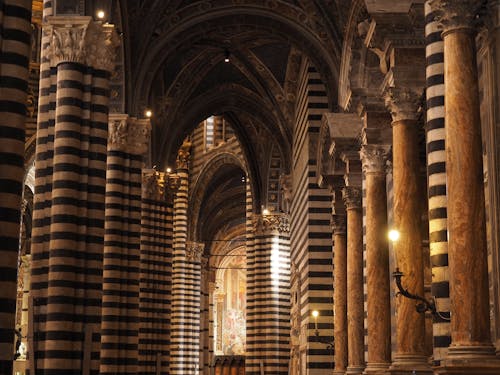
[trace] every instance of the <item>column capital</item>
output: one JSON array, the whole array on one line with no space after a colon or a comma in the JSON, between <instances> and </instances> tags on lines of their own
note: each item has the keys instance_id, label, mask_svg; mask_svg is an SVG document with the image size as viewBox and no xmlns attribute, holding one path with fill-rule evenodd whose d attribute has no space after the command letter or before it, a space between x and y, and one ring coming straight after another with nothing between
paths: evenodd
<instances>
[{"instance_id":1,"label":"column capital","mask_svg":"<svg viewBox=\"0 0 500 375\"><path fill-rule=\"evenodd\" d=\"M162 172L159 172L152 169L148 170L143 170L142 180L142 184L143 198L160 201L165 198L165 180Z\"/></svg>"},{"instance_id":2,"label":"column capital","mask_svg":"<svg viewBox=\"0 0 500 375\"><path fill-rule=\"evenodd\" d=\"M48 56L50 60L51 66L56 66L60 63L65 62L72 62L90 66L97 69L109 71L113 70L115 64L116 48L119 44L119 39L115 31L114 25L100 23L92 21L92 18L87 16L52 16L47 18L47 24L44 31L50 38L50 43L48 51Z\"/></svg>"},{"instance_id":3,"label":"column capital","mask_svg":"<svg viewBox=\"0 0 500 375\"><path fill-rule=\"evenodd\" d=\"M421 104L421 95L413 89L406 87L389 87L386 91L384 96L386 105L392 116L393 123L404 120L418 120L419 116L418 110Z\"/></svg>"},{"instance_id":4,"label":"column capital","mask_svg":"<svg viewBox=\"0 0 500 375\"><path fill-rule=\"evenodd\" d=\"M343 235L345 236L347 232L347 228L346 215L344 214L333 214L331 220L331 224L333 231L334 235Z\"/></svg>"},{"instance_id":5,"label":"column capital","mask_svg":"<svg viewBox=\"0 0 500 375\"><path fill-rule=\"evenodd\" d=\"M387 167L387 162L389 158L391 146L387 145L380 145L366 144L361 147L360 156L362 161L363 171L366 173L386 173Z\"/></svg>"},{"instance_id":6,"label":"column capital","mask_svg":"<svg viewBox=\"0 0 500 375\"><path fill-rule=\"evenodd\" d=\"M268 214L266 215L256 215L255 220L253 220L255 231L272 232L276 231L280 233L290 233L290 227L288 215L284 214Z\"/></svg>"},{"instance_id":7,"label":"column capital","mask_svg":"<svg viewBox=\"0 0 500 375\"><path fill-rule=\"evenodd\" d=\"M204 249L205 246L204 243L196 242L192 241L188 241L186 244L186 257L188 261L193 262L197 262L197 263L201 262Z\"/></svg>"},{"instance_id":8,"label":"column capital","mask_svg":"<svg viewBox=\"0 0 500 375\"><path fill-rule=\"evenodd\" d=\"M177 169L188 169L189 160L190 156L190 151L192 144L187 138L182 144L178 152L177 158L176 161L176 165Z\"/></svg>"},{"instance_id":9,"label":"column capital","mask_svg":"<svg viewBox=\"0 0 500 375\"><path fill-rule=\"evenodd\" d=\"M342 190L343 198L345 205L347 209L359 209L361 208L362 200L362 191L360 187L347 186Z\"/></svg>"},{"instance_id":10,"label":"column capital","mask_svg":"<svg viewBox=\"0 0 500 375\"><path fill-rule=\"evenodd\" d=\"M430 0L429 3L436 17L436 20L443 29L443 33L447 33L462 29L468 29L473 30L475 26L477 15L482 5L482 1L468 0Z\"/></svg>"},{"instance_id":11,"label":"column capital","mask_svg":"<svg viewBox=\"0 0 500 375\"><path fill-rule=\"evenodd\" d=\"M126 152L132 154L141 155L147 152L149 146L149 142L151 134L151 125L149 119L143 119L129 118L128 115L118 114L111 114L109 117L109 125L108 148L109 150Z\"/></svg>"}]
</instances>

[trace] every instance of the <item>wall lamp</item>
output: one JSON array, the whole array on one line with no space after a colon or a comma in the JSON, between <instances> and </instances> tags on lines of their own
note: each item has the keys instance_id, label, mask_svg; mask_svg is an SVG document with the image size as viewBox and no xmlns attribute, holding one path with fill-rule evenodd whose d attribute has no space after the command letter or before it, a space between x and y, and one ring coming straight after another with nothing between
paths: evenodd
<instances>
[{"instance_id":1,"label":"wall lamp","mask_svg":"<svg viewBox=\"0 0 500 375\"><path fill-rule=\"evenodd\" d=\"M311 312L314 319L315 328L315 332L316 342L322 343L327 345L327 349L333 351L334 349L334 341L330 341L328 338L319 336L319 332L318 328L317 319L319 315L319 310L315 310Z\"/></svg>"},{"instance_id":2,"label":"wall lamp","mask_svg":"<svg viewBox=\"0 0 500 375\"><path fill-rule=\"evenodd\" d=\"M412 299L418 301L416 305L416 311L420 313L424 313L428 310L433 316L437 316L443 320L450 321L451 319L441 314L437 311L436 304L434 298L432 298L429 300L421 296L412 293L407 289L403 287L401 278L405 275L399 269L396 264L396 270L392 274L398 289L396 296L401 295L407 298ZM389 231L389 238L393 243L398 241L400 237L399 231L392 229L394 230Z\"/></svg>"}]
</instances>

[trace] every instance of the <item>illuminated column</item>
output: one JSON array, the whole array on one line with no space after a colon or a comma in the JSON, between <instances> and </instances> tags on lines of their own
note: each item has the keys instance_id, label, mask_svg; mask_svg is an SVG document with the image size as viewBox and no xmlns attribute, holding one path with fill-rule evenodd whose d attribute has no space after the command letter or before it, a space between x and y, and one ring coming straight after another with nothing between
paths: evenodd
<instances>
[{"instance_id":1,"label":"illuminated column","mask_svg":"<svg viewBox=\"0 0 500 375\"><path fill-rule=\"evenodd\" d=\"M255 266L248 269L247 276L252 282L247 282L247 295L253 299L252 309L248 310L247 304L247 331L252 332L250 346L247 350L247 357L257 357L262 362L265 373L274 374L288 372L290 349L290 259L289 224L287 215L264 215L254 216L255 238L253 258ZM246 374L260 374L260 368L257 360L256 367L247 367Z\"/></svg>"},{"instance_id":2,"label":"illuminated column","mask_svg":"<svg viewBox=\"0 0 500 375\"><path fill-rule=\"evenodd\" d=\"M140 324L139 331L139 374L144 375L168 374L170 346L170 329L172 274L172 242L173 220L173 194L175 194L177 179L175 175L162 173L151 170L144 170L142 182L141 227L140 262L139 303Z\"/></svg>"},{"instance_id":3,"label":"illuminated column","mask_svg":"<svg viewBox=\"0 0 500 375\"><path fill-rule=\"evenodd\" d=\"M361 152L363 167L366 178L365 182L366 192L365 204L366 210L366 272L367 304L368 356L365 374L385 374L391 363L391 332L390 291L389 256L387 233L388 229L387 222L386 166L390 146L368 145L363 145Z\"/></svg>"},{"instance_id":4,"label":"illuminated column","mask_svg":"<svg viewBox=\"0 0 500 375\"><path fill-rule=\"evenodd\" d=\"M37 370L44 373L62 372L67 373L97 371L99 367L100 338L98 334L101 316L102 296L102 262L104 231L104 212L108 125L109 87L110 72L114 69L114 59L118 38L113 26L92 21L91 17L46 17L51 11L52 1L44 1L44 21L36 159L36 170L32 241L32 290L34 301L36 353Z\"/></svg>"},{"instance_id":5,"label":"illuminated column","mask_svg":"<svg viewBox=\"0 0 500 375\"><path fill-rule=\"evenodd\" d=\"M487 257L482 143L476 55L475 24L481 2L465 0L435 0L430 3L435 9L443 28L444 52L445 116L448 211L448 240L450 281L451 345L439 371L446 374L472 373L477 374L500 374L500 361L496 358L490 335L490 324Z\"/></svg>"},{"instance_id":6,"label":"illuminated column","mask_svg":"<svg viewBox=\"0 0 500 375\"><path fill-rule=\"evenodd\" d=\"M24 160L26 105L31 33L31 1L25 0L6 0L1 2L0 11L0 80L1 84L0 93L0 179L0 259L2 259L0 269L1 278L0 285L0 373L11 374L14 349L14 337L17 291L17 274L19 245L21 200L23 192Z\"/></svg>"},{"instance_id":7,"label":"illuminated column","mask_svg":"<svg viewBox=\"0 0 500 375\"><path fill-rule=\"evenodd\" d=\"M393 244L398 267L405 276L403 280L405 287L413 293L422 296L424 295L424 279L421 223L422 207L422 191L420 173L417 127L419 96L414 90L407 88L390 88L386 97L386 104L392 114L393 140L393 193L394 197L393 208L394 225L401 235L400 239ZM390 372L394 374L412 374L413 370L420 374L432 374L425 351L425 326L424 315L416 311L414 300L399 296L396 303L396 326L397 346Z\"/></svg>"}]
</instances>

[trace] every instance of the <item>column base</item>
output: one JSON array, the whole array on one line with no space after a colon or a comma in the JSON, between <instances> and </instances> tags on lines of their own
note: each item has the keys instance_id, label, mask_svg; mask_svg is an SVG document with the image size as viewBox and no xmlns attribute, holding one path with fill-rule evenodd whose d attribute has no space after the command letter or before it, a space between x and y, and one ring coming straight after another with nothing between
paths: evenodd
<instances>
[{"instance_id":1,"label":"column base","mask_svg":"<svg viewBox=\"0 0 500 375\"><path fill-rule=\"evenodd\" d=\"M363 375L385 375L391 364L392 363L386 362L382 363L368 363L363 373Z\"/></svg>"},{"instance_id":2,"label":"column base","mask_svg":"<svg viewBox=\"0 0 500 375\"><path fill-rule=\"evenodd\" d=\"M485 345L483 346L452 346L448 349L448 353L445 359L441 361L441 366L435 369L437 374L448 375L462 375L466 374L485 375L496 375L500 374L500 358L495 356L495 347L491 345Z\"/></svg>"},{"instance_id":3,"label":"column base","mask_svg":"<svg viewBox=\"0 0 500 375\"><path fill-rule=\"evenodd\" d=\"M387 375L433 375L434 373L430 365L426 356L410 354L397 354L394 356L394 360L390 368L386 372Z\"/></svg>"},{"instance_id":4,"label":"column base","mask_svg":"<svg viewBox=\"0 0 500 375\"><path fill-rule=\"evenodd\" d=\"M362 375L365 368L365 366L348 366L345 375Z\"/></svg>"}]
</instances>

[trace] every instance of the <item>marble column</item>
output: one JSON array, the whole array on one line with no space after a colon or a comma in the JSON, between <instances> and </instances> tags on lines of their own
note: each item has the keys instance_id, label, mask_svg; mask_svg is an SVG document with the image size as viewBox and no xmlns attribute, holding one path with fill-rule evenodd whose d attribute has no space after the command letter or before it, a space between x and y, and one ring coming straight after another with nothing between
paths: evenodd
<instances>
[{"instance_id":1,"label":"marble column","mask_svg":"<svg viewBox=\"0 0 500 375\"><path fill-rule=\"evenodd\" d=\"M448 204L448 220L451 316L451 335L452 341L440 372L450 374L472 373L477 374L500 374L500 361L496 358L490 335L490 325L484 189L483 177L481 128L476 57L475 30L476 16L479 10L480 2L464 0L433 0L430 4L436 11L443 30L445 71L445 97L446 149Z\"/></svg>"},{"instance_id":2,"label":"marble column","mask_svg":"<svg viewBox=\"0 0 500 375\"><path fill-rule=\"evenodd\" d=\"M386 166L390 146L370 145L363 145L361 155L365 176L366 198L365 202L366 210L366 273L367 307L368 353L365 374L385 374L391 363L391 326L389 256L387 233L388 229L387 222Z\"/></svg>"},{"instance_id":3,"label":"marble column","mask_svg":"<svg viewBox=\"0 0 500 375\"><path fill-rule=\"evenodd\" d=\"M151 130L150 119L140 120L123 115L110 115L106 183L104 253L103 258L102 307L100 365L99 374L138 374L139 310L140 252L142 159L148 148Z\"/></svg>"},{"instance_id":4,"label":"marble column","mask_svg":"<svg viewBox=\"0 0 500 375\"><path fill-rule=\"evenodd\" d=\"M343 197L347 213L347 323L348 363L346 374L350 375L361 374L364 369L364 302L363 279L363 233L361 195L361 188L352 186L348 186L343 189Z\"/></svg>"},{"instance_id":5,"label":"marble column","mask_svg":"<svg viewBox=\"0 0 500 375\"><path fill-rule=\"evenodd\" d=\"M30 52L31 21L31 1L25 0L4 0L0 9L0 75L1 86L0 91L0 228L0 273L1 277L0 284L0 373L12 374L12 360L14 355L16 302L17 292L17 269L18 265L21 204L23 189L26 106L28 79L28 68Z\"/></svg>"},{"instance_id":6,"label":"marble column","mask_svg":"<svg viewBox=\"0 0 500 375\"><path fill-rule=\"evenodd\" d=\"M424 296L424 279L421 222L422 208L422 193L420 171L417 129L419 94L411 89L407 88L389 88L386 97L386 104L392 114L393 138L393 214L394 228L400 232L400 239L394 245L395 257L397 261L396 266L404 273L403 284L412 293ZM425 351L425 324L424 315L416 311L414 300L399 296L396 303L396 338L397 342L396 351L390 371L394 374L425 374L432 374Z\"/></svg>"},{"instance_id":7,"label":"marble column","mask_svg":"<svg viewBox=\"0 0 500 375\"><path fill-rule=\"evenodd\" d=\"M332 218L334 243L334 339L334 360L335 366L333 374L344 375L347 369L348 359L347 322L347 241L346 214L335 214Z\"/></svg>"}]
</instances>

